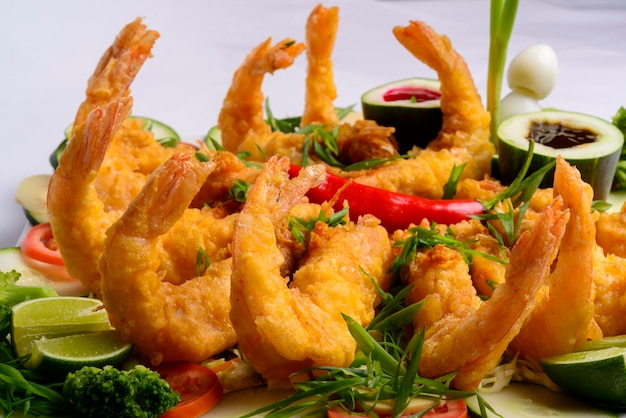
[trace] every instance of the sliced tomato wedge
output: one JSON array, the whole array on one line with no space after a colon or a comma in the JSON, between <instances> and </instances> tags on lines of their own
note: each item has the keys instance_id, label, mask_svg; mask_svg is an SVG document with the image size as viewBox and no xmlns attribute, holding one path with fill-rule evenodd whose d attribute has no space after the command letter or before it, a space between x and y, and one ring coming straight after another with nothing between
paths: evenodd
<instances>
[{"instance_id":1,"label":"sliced tomato wedge","mask_svg":"<svg viewBox=\"0 0 626 418\"><path fill-rule=\"evenodd\" d=\"M464 400L454 400L452 401L448 401L443 405L428 412L423 418L468 418L467 406ZM327 418L367 418L371 416L364 414L360 414L357 412L348 412L340 407L333 407L327 411ZM413 414L407 414L400 417L409 417ZM388 416L378 414L380 418L384 418Z\"/></svg>"},{"instance_id":2,"label":"sliced tomato wedge","mask_svg":"<svg viewBox=\"0 0 626 418\"><path fill-rule=\"evenodd\" d=\"M49 223L41 223L30 228L27 232L21 244L21 249L23 254L28 257L41 262L58 266L64 266L62 257L60 253L59 248L53 236L51 227Z\"/></svg>"},{"instance_id":3,"label":"sliced tomato wedge","mask_svg":"<svg viewBox=\"0 0 626 418\"><path fill-rule=\"evenodd\" d=\"M223 389L216 374L210 369L199 364L187 362L175 362L161 365L155 369L163 379L167 381L171 388L181 396L181 400L178 405L166 412L162 417L165 418L191 418L200 416L214 407L222 397Z\"/></svg>"}]
</instances>

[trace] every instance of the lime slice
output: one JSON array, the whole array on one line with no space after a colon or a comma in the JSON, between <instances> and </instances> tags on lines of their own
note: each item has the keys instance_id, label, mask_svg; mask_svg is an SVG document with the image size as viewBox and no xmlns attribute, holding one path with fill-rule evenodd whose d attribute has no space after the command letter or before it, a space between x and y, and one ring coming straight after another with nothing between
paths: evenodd
<instances>
[{"instance_id":1,"label":"lime slice","mask_svg":"<svg viewBox=\"0 0 626 418\"><path fill-rule=\"evenodd\" d=\"M112 329L106 312L103 308L101 301L95 299L80 297L48 297L50 298L34 299L21 303L13 307L12 314L12 338L14 350L19 357L31 353L31 341L42 338L52 338L69 335L108 330Z\"/></svg>"},{"instance_id":2,"label":"lime slice","mask_svg":"<svg viewBox=\"0 0 626 418\"><path fill-rule=\"evenodd\" d=\"M626 335L618 335L616 336L606 337L599 340L586 342L576 349L576 351L584 351L597 350L612 347L626 347Z\"/></svg>"},{"instance_id":3,"label":"lime slice","mask_svg":"<svg viewBox=\"0 0 626 418\"><path fill-rule=\"evenodd\" d=\"M514 382L496 392L492 392L479 390L480 397L495 411L486 410L485 417L490 418L529 418L533 417L588 418L617 418L614 413L603 410L584 401L560 392L555 392L540 385L527 383L518 383ZM473 416L481 417L480 403L475 395L465 400Z\"/></svg>"},{"instance_id":4,"label":"lime slice","mask_svg":"<svg viewBox=\"0 0 626 418\"><path fill-rule=\"evenodd\" d=\"M539 361L545 372L552 381L567 392L593 401L600 404L612 406L626 406L626 347L610 347L597 350L571 353L547 358Z\"/></svg>"},{"instance_id":5,"label":"lime slice","mask_svg":"<svg viewBox=\"0 0 626 418\"><path fill-rule=\"evenodd\" d=\"M69 373L80 369L85 366L102 367L109 365L120 368L131 354L133 348L132 344L124 341L116 330L72 335L50 339L44 338L31 342L32 352L30 360L24 366L28 368L39 371L48 376L63 377Z\"/></svg>"}]
</instances>

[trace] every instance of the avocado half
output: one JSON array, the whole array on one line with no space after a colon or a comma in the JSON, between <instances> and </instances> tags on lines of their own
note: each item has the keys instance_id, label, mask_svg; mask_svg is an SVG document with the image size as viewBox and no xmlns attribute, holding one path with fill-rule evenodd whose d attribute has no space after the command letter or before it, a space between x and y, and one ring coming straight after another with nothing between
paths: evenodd
<instances>
[{"instance_id":1,"label":"avocado half","mask_svg":"<svg viewBox=\"0 0 626 418\"><path fill-rule=\"evenodd\" d=\"M498 126L498 152L499 170L502 182L508 184L516 177L523 165L527 155L530 139L535 141L534 150L529 172L533 172L554 160L560 155L580 171L582 179L594 188L594 200L606 200L610 192L616 168L624 142L624 136L613 124L600 118L580 113L552 110L516 115L505 120ZM552 187L554 175L553 169L543 178L540 188Z\"/></svg>"},{"instance_id":2,"label":"avocado half","mask_svg":"<svg viewBox=\"0 0 626 418\"><path fill-rule=\"evenodd\" d=\"M380 126L395 127L395 138L399 145L399 152L403 154L415 147L425 148L438 134L442 125L442 114L440 106L440 83L437 79L421 78L409 78L388 83L369 90L362 95L361 100L363 115L365 119L376 121ZM416 92L412 96L411 92Z\"/></svg>"}]
</instances>

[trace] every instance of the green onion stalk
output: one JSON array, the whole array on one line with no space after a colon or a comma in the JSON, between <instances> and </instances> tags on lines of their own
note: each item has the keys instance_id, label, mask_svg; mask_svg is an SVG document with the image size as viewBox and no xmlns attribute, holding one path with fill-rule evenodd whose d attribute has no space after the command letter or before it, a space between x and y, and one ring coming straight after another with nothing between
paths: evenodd
<instances>
[{"instance_id":1,"label":"green onion stalk","mask_svg":"<svg viewBox=\"0 0 626 418\"><path fill-rule=\"evenodd\" d=\"M518 6L519 0L492 0L490 14L490 39L488 68L487 91L487 110L491 113L490 134L491 140L497 148L497 130L500 120L500 107L503 76L507 53L508 44L513 28Z\"/></svg>"}]
</instances>

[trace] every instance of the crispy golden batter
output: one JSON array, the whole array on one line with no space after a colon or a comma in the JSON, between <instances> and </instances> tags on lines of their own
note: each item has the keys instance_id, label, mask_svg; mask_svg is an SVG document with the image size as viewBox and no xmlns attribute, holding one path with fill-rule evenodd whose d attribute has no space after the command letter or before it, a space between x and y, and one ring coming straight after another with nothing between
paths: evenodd
<instances>
[{"instance_id":1,"label":"crispy golden batter","mask_svg":"<svg viewBox=\"0 0 626 418\"><path fill-rule=\"evenodd\" d=\"M426 296L426 304L415 318L414 325L417 332L426 327L425 339L420 360L420 374L427 377L438 377L450 372L459 371L452 384L460 390L474 390L486 373L496 366L512 339L516 336L535 305L536 294L545 282L551 265L555 257L570 214L561 208L561 201L559 197L544 212L533 230L521 236L511 252L511 259L506 271L506 280L496 288L489 300L481 303L472 284L467 264L455 250L438 246L417 257L411 266L409 281L414 287L408 301L415 302Z\"/></svg>"},{"instance_id":2,"label":"crispy golden batter","mask_svg":"<svg viewBox=\"0 0 626 418\"><path fill-rule=\"evenodd\" d=\"M595 227L591 209L593 194L591 186L581 181L579 172L560 157L557 160L554 184L554 197L560 196L563 200L564 205L570 212L570 218L560 246L556 264L549 278L549 284L540 295L538 302L526 324L511 345L512 350L524 356L536 359L572 352L574 348L587 340L593 319L593 254L595 246Z\"/></svg>"},{"instance_id":3,"label":"crispy golden batter","mask_svg":"<svg viewBox=\"0 0 626 418\"><path fill-rule=\"evenodd\" d=\"M332 54L337 33L339 19L337 7L325 8L319 3L309 15L306 26L306 41L308 66L307 70L305 106L301 122L302 126L313 124L324 124L335 125L339 122L333 103L337 95L334 80Z\"/></svg>"},{"instance_id":4,"label":"crispy golden batter","mask_svg":"<svg viewBox=\"0 0 626 418\"><path fill-rule=\"evenodd\" d=\"M187 208L215 165L211 162L201 163L191 154L176 154L150 176L145 186L123 215L107 232L104 252L98 266L102 277L102 298L112 323L124 339L133 343L141 355L147 357L154 366L166 361L200 361L234 345L236 337L229 319L230 303L229 293L232 262L230 258L211 259L205 271L196 271L198 252L206 249L211 255L214 245L212 233L229 228L228 224L232 225L234 217L214 219L208 210ZM180 274L189 274L178 284L163 281L164 274L159 251L159 238L174 228L177 224L182 226L177 236L170 234L182 259L176 270ZM225 224L212 229L211 223ZM189 213L194 217L194 222L188 221ZM225 237L220 237L218 248ZM180 268L187 265L187 270Z\"/></svg>"},{"instance_id":5,"label":"crispy golden batter","mask_svg":"<svg viewBox=\"0 0 626 418\"><path fill-rule=\"evenodd\" d=\"M391 245L386 231L372 217L365 217L356 224L349 222L344 226L329 227L326 223L317 222L308 242L307 253L301 261L291 280L280 273L285 260L277 244L277 233L289 210L299 201L306 191L323 177L323 166L309 166L293 181L289 181L286 172L289 165L288 160L273 157L266 163L262 173L249 191L247 201L236 222L233 246L233 265L231 299L231 319L237 333L238 342L255 369L267 379L286 379L292 373L311 366L348 366L355 356L356 344L348 330L342 312L362 324L367 324L373 317L378 296L370 280L361 269L370 274L382 287L386 287L386 272L391 254Z\"/></svg>"},{"instance_id":6,"label":"crispy golden batter","mask_svg":"<svg viewBox=\"0 0 626 418\"><path fill-rule=\"evenodd\" d=\"M272 46L270 37L254 49L246 56L244 61L234 74L232 83L223 102L218 121L218 125L221 131L222 144L225 150L235 153L247 151L251 153L251 158L262 161L264 157L258 148L263 148L272 136L271 128L265 123L264 112L264 97L261 87L266 74L273 74L276 70L290 67L294 60L305 48L304 44L295 42L291 39L285 39Z\"/></svg>"}]
</instances>

